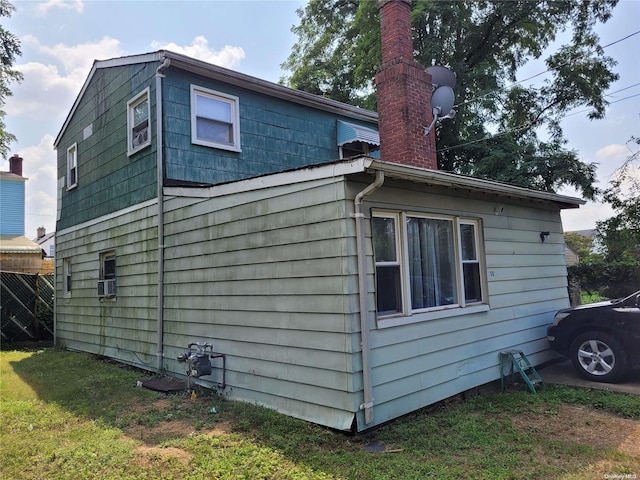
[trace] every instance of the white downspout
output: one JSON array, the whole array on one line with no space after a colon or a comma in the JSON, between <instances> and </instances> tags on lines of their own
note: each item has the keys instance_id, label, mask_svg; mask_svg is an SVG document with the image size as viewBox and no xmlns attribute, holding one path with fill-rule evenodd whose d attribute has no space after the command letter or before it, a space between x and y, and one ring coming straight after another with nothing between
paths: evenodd
<instances>
[{"instance_id":1,"label":"white downspout","mask_svg":"<svg viewBox=\"0 0 640 480\"><path fill-rule=\"evenodd\" d=\"M161 72L170 66L170 59L164 58L163 63L156 69L156 129L157 133L156 137L157 151L157 202L158 213L157 240L158 244L157 261L158 278L157 305L157 370L162 372L164 352L163 347L164 325L164 225L163 184L163 124L162 101L162 79L164 76Z\"/></svg>"},{"instance_id":2,"label":"white downspout","mask_svg":"<svg viewBox=\"0 0 640 480\"><path fill-rule=\"evenodd\" d=\"M361 334L361 343L363 374L364 403L359 408L365 410L365 424L370 424L373 420L373 398L371 378L371 369L369 359L369 330L367 322L367 312L366 267L365 263L366 257L366 252L364 234L364 221L363 202L365 198L381 187L384 182L384 173L381 171L376 171L376 178L374 182L357 194L354 201L356 226L357 254L358 266L359 301Z\"/></svg>"}]
</instances>

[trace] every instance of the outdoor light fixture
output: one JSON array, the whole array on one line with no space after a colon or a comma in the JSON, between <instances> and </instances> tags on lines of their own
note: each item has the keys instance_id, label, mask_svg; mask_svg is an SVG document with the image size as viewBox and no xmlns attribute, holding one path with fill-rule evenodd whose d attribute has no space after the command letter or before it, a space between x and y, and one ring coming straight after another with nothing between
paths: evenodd
<instances>
[{"instance_id":1,"label":"outdoor light fixture","mask_svg":"<svg viewBox=\"0 0 640 480\"><path fill-rule=\"evenodd\" d=\"M541 231L539 235L542 243L546 242L545 241L546 237L548 237L550 233L549 231Z\"/></svg>"}]
</instances>

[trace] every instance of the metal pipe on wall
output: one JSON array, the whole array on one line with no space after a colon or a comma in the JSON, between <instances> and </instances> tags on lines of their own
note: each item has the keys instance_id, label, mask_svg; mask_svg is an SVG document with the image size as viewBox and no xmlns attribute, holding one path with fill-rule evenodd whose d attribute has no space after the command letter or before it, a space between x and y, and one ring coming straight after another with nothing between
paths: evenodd
<instances>
[{"instance_id":1,"label":"metal pipe on wall","mask_svg":"<svg viewBox=\"0 0 640 480\"><path fill-rule=\"evenodd\" d=\"M157 233L158 251L157 260L158 278L157 307L158 311L157 318L157 367L158 371L162 371L163 367L164 347L163 349L164 325L164 240L164 215L163 192L163 126L162 103L162 80L165 76L161 73L168 68L170 64L169 58L164 58L162 64L156 69L156 134L157 180L157 196L158 220Z\"/></svg>"},{"instance_id":2,"label":"metal pipe on wall","mask_svg":"<svg viewBox=\"0 0 640 480\"><path fill-rule=\"evenodd\" d=\"M364 218L363 205L364 199L381 187L384 182L385 177L383 171L376 171L376 180L356 195L354 202L356 226L357 253L358 267L359 301L361 333L361 343L363 374L363 381L364 401L360 408L365 410L365 423L368 424L373 421L373 404L374 400L372 391L371 370L369 359L369 328L367 322L367 317L366 264L365 266L366 254L364 236Z\"/></svg>"}]
</instances>

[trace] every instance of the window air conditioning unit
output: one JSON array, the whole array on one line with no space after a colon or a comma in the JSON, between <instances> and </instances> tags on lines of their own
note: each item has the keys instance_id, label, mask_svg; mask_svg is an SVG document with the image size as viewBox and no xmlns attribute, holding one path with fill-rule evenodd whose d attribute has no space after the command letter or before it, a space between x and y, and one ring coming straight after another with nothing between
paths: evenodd
<instances>
[{"instance_id":1,"label":"window air conditioning unit","mask_svg":"<svg viewBox=\"0 0 640 480\"><path fill-rule=\"evenodd\" d=\"M148 138L148 129L146 128L138 132L134 133L132 144L133 148L134 148L147 142Z\"/></svg>"},{"instance_id":2,"label":"window air conditioning unit","mask_svg":"<svg viewBox=\"0 0 640 480\"><path fill-rule=\"evenodd\" d=\"M108 279L104 280L98 280L98 297L103 298L108 298L115 297L116 293L116 279Z\"/></svg>"}]
</instances>

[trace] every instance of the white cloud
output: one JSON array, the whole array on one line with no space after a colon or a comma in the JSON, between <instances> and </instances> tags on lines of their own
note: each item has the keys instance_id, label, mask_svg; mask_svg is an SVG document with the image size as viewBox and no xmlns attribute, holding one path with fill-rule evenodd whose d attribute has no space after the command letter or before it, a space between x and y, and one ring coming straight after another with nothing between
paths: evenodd
<instances>
[{"instance_id":1,"label":"white cloud","mask_svg":"<svg viewBox=\"0 0 640 480\"><path fill-rule=\"evenodd\" d=\"M37 12L39 16L43 16L47 14L49 10L56 8L67 10L75 10L77 13L82 14L84 10L84 4L83 0L72 0L68 1L64 0L46 0L48 1L39 4L38 7Z\"/></svg>"},{"instance_id":2,"label":"white cloud","mask_svg":"<svg viewBox=\"0 0 640 480\"><path fill-rule=\"evenodd\" d=\"M55 118L64 118L85 80L95 58L110 58L119 56L123 54L118 40L109 37L105 37L99 41L70 46L59 44L51 47L40 44L39 40L33 35L28 35L21 40L35 47L38 51L52 57L52 62L47 64L34 62L16 65L15 68L23 74L24 80L12 87L13 96L8 99L6 106L7 115L23 116L30 119Z\"/></svg>"},{"instance_id":3,"label":"white cloud","mask_svg":"<svg viewBox=\"0 0 640 480\"><path fill-rule=\"evenodd\" d=\"M589 202L577 209L562 210L561 215L564 232L571 231L594 229L597 222L611 217L615 214L609 205L595 202Z\"/></svg>"},{"instance_id":4,"label":"white cloud","mask_svg":"<svg viewBox=\"0 0 640 480\"><path fill-rule=\"evenodd\" d=\"M204 36L197 36L192 41L191 45L187 46L180 46L174 43L161 43L156 41L152 42L153 49L163 49L188 56L227 68L232 68L238 65L246 56L244 49L241 47L225 45L221 50L217 51L210 48L208 41Z\"/></svg>"},{"instance_id":5,"label":"white cloud","mask_svg":"<svg viewBox=\"0 0 640 480\"><path fill-rule=\"evenodd\" d=\"M628 148L624 145L616 144L611 144L597 150L596 155L597 158L614 158L618 159L621 157L625 157L629 156L630 152Z\"/></svg>"},{"instance_id":6,"label":"white cloud","mask_svg":"<svg viewBox=\"0 0 640 480\"><path fill-rule=\"evenodd\" d=\"M50 232L55 231L56 207L56 180L57 176L56 167L56 155L53 145L54 138L47 133L41 139L38 145L25 148L17 152L23 159L23 175L28 178L25 187L26 196L25 209L25 236L35 239L37 227L44 226Z\"/></svg>"},{"instance_id":7,"label":"white cloud","mask_svg":"<svg viewBox=\"0 0 640 480\"><path fill-rule=\"evenodd\" d=\"M45 54L53 58L63 66L66 72L72 72L78 69L83 69L88 72L95 59L106 59L120 56L124 54L119 40L107 36L97 41L84 43L71 46L59 43L53 46L43 45L38 38L32 35L27 35L21 38L22 42L27 43L38 50L39 53Z\"/></svg>"}]
</instances>

